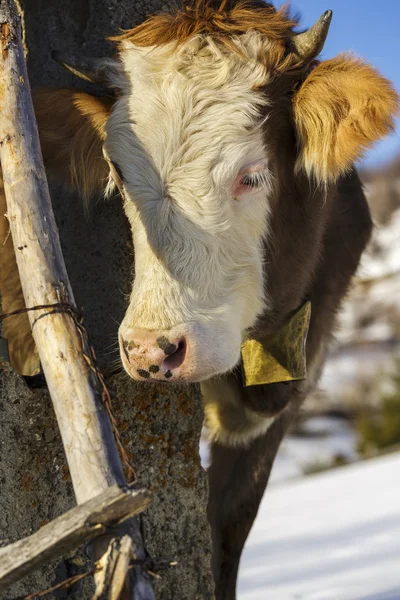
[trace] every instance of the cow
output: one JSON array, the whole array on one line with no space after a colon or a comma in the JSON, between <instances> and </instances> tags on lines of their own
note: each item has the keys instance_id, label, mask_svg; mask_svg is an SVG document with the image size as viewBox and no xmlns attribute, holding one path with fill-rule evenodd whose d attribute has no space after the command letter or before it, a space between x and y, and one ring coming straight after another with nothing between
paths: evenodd
<instances>
[{"instance_id":1,"label":"cow","mask_svg":"<svg viewBox=\"0 0 400 600\"><path fill-rule=\"evenodd\" d=\"M57 60L75 73L107 90L103 96L72 90L38 90L34 98L44 158L49 171L61 175L87 198L96 194L120 192L133 235L135 274L130 300L118 336L122 364L131 378L147 383L200 382L204 400L205 420L211 445L209 517L213 543L212 567L218 600L234 600L239 559L262 498L279 444L306 396L314 389L323 366L337 313L372 231L370 214L354 164L373 143L391 131L399 100L391 84L368 64L349 54L319 61L332 16L327 10L311 29L297 33L298 23L285 8L279 10L261 0L195 0L150 18L113 39L116 46L115 58L93 60L56 55Z\"/></svg>"}]
</instances>

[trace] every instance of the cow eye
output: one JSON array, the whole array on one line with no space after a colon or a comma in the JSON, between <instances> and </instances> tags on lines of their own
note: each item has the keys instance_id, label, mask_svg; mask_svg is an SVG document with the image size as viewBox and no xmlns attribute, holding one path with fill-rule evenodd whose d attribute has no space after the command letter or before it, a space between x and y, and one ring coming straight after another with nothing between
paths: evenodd
<instances>
[{"instance_id":1,"label":"cow eye","mask_svg":"<svg viewBox=\"0 0 400 600\"><path fill-rule=\"evenodd\" d=\"M268 184L268 174L265 172L260 172L254 171L256 172L247 173L243 175L240 181L240 185L244 187L256 189L266 187Z\"/></svg>"},{"instance_id":2,"label":"cow eye","mask_svg":"<svg viewBox=\"0 0 400 600\"><path fill-rule=\"evenodd\" d=\"M254 178L254 174L246 174L242 178L241 177L240 184L247 187L254 188L258 187L259 183L255 177Z\"/></svg>"},{"instance_id":3,"label":"cow eye","mask_svg":"<svg viewBox=\"0 0 400 600\"><path fill-rule=\"evenodd\" d=\"M248 166L239 173L231 189L234 198L239 198L241 195L262 189L268 189L270 186L271 175L265 163L255 163L255 164Z\"/></svg>"}]
</instances>

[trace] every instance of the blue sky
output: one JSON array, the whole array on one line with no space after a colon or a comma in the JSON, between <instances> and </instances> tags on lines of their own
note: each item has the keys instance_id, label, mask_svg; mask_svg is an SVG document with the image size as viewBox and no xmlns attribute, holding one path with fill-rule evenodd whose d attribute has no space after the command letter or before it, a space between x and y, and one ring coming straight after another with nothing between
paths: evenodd
<instances>
[{"instance_id":1,"label":"blue sky","mask_svg":"<svg viewBox=\"0 0 400 600\"><path fill-rule=\"evenodd\" d=\"M400 0L384 0L380 2L376 0L292 0L288 3L301 15L301 27L310 27L326 9L333 10L333 17L328 37L321 58L329 58L343 51L351 51L372 64L384 75L393 82L398 92L400 92ZM396 133L375 146L364 158L363 163L367 165L376 165L390 159L396 153L400 154L400 119L396 119ZM280 6L286 2L276 0L275 5Z\"/></svg>"}]
</instances>

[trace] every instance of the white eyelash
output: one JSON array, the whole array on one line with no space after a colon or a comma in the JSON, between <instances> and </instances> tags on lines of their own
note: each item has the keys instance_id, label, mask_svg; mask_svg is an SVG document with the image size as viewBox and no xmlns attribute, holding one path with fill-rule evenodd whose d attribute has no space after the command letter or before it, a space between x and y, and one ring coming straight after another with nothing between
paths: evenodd
<instances>
[{"instance_id":1,"label":"white eyelash","mask_svg":"<svg viewBox=\"0 0 400 600\"><path fill-rule=\"evenodd\" d=\"M271 183L270 178L271 180L271 175L269 171L258 172L253 172L247 173L241 178L241 182L245 185L252 188L269 188Z\"/></svg>"}]
</instances>

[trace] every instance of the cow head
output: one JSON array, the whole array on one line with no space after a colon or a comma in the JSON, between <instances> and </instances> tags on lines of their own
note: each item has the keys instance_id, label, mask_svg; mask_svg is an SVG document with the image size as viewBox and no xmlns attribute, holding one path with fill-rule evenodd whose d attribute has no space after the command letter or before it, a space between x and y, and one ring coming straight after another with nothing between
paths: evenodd
<instances>
[{"instance_id":1,"label":"cow head","mask_svg":"<svg viewBox=\"0 0 400 600\"><path fill-rule=\"evenodd\" d=\"M231 370L239 360L241 343L262 312L269 310L267 244L274 234L269 225L277 200L282 176L291 179L304 175L317 186L331 186L374 140L390 131L398 98L389 83L363 62L345 55L318 64L315 60L323 45L332 15L328 10L310 31L295 35L292 28L297 24L282 10L278 12L263 2L239 3L231 8L226 1L217 8L202 0L172 14L158 15L118 38L118 59L99 63L85 76L91 79L106 78L116 97L110 103L91 98L73 102L74 110L84 114L92 132L87 141L79 139L81 159L86 165L101 144L109 176L108 190L118 186L132 230L135 252L135 277L128 308L118 333L123 366L132 378L149 381L200 381ZM285 153L278 149L290 147L295 159L285 161Z\"/></svg>"}]
</instances>

